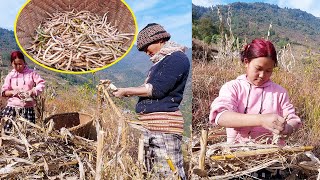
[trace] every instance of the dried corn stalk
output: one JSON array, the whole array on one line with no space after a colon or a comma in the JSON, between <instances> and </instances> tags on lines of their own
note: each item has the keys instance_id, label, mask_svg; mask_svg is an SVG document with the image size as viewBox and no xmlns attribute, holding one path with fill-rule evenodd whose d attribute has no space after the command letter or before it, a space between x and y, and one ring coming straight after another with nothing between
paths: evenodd
<instances>
[{"instance_id":1,"label":"dried corn stalk","mask_svg":"<svg viewBox=\"0 0 320 180\"><path fill-rule=\"evenodd\" d=\"M37 29L32 46L27 49L28 52L33 55L33 58L45 65L56 69L70 71L86 71L91 70L105 66L113 62L124 54L127 50L132 40L133 33L121 33L113 26L108 21L106 12L102 17L87 11L83 11L77 12L73 10L69 12L60 12L49 14L50 18L47 18Z\"/></svg>"}]
</instances>

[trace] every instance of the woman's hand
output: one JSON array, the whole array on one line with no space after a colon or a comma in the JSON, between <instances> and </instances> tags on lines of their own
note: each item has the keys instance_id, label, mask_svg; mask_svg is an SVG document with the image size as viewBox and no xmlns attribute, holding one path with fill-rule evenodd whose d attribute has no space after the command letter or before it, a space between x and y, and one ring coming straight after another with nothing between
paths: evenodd
<instances>
[{"instance_id":1,"label":"woman's hand","mask_svg":"<svg viewBox=\"0 0 320 180\"><path fill-rule=\"evenodd\" d=\"M266 129L270 130L272 133L276 134L280 134L285 128L287 124L286 123L285 118L283 118L280 116L276 114L263 114L260 121L261 121L261 126L265 128Z\"/></svg>"},{"instance_id":2,"label":"woman's hand","mask_svg":"<svg viewBox=\"0 0 320 180\"><path fill-rule=\"evenodd\" d=\"M16 90L8 90L4 92L4 95L8 97L13 97L17 95L18 95L18 91Z\"/></svg>"},{"instance_id":3,"label":"woman's hand","mask_svg":"<svg viewBox=\"0 0 320 180\"><path fill-rule=\"evenodd\" d=\"M33 89L26 91L26 94L31 97L32 96L36 95L35 94Z\"/></svg>"},{"instance_id":4,"label":"woman's hand","mask_svg":"<svg viewBox=\"0 0 320 180\"><path fill-rule=\"evenodd\" d=\"M283 131L281 131L281 134L289 136L294 132L294 129L292 125L286 123Z\"/></svg>"},{"instance_id":5,"label":"woman's hand","mask_svg":"<svg viewBox=\"0 0 320 180\"><path fill-rule=\"evenodd\" d=\"M113 92L113 94L114 96L119 98L126 97L127 97L127 93L126 95L127 91L126 88L118 88L117 90Z\"/></svg>"}]
</instances>

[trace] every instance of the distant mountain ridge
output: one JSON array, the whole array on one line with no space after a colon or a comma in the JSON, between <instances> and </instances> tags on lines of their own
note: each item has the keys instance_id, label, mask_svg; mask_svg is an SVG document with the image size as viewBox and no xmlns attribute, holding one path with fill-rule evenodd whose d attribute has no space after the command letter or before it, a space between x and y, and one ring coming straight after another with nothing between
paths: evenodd
<instances>
[{"instance_id":1,"label":"distant mountain ridge","mask_svg":"<svg viewBox=\"0 0 320 180\"><path fill-rule=\"evenodd\" d=\"M257 37L266 37L270 25L272 22L272 29L270 33L270 39L276 42L290 42L298 45L307 46L316 46L320 44L320 18L301 10L297 9L281 8L275 5L260 2L250 3L236 2L238 3L232 3L228 5L218 5L213 7L212 9L194 5L192 7L192 14L193 22L205 17L211 18L215 25L219 28L219 18L217 14L218 7L220 9L224 19L224 23L226 26L227 12L228 8L230 5L232 14L231 19L232 29L234 34L239 37L247 37L249 40Z\"/></svg>"}]
</instances>

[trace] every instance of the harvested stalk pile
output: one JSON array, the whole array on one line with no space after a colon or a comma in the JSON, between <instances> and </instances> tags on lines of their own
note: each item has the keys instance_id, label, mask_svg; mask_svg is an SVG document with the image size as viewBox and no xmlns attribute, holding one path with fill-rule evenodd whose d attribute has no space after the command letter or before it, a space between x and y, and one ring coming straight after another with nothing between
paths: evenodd
<instances>
[{"instance_id":1,"label":"harvested stalk pile","mask_svg":"<svg viewBox=\"0 0 320 180\"><path fill-rule=\"evenodd\" d=\"M36 30L36 34L31 46L27 50L37 61L45 65L56 69L68 71L88 71L103 67L113 62L123 55L128 50L128 45L132 40L134 33L120 33L119 30L108 21L108 13L106 13L102 16L83 10L78 12L75 10L70 11L48 14L50 16L42 22Z\"/></svg>"},{"instance_id":2,"label":"harvested stalk pile","mask_svg":"<svg viewBox=\"0 0 320 180\"><path fill-rule=\"evenodd\" d=\"M212 44L208 44L204 42L197 39L192 39L192 53L193 61L198 62L206 62L215 61L217 58L218 52L217 47L216 47Z\"/></svg>"},{"instance_id":3,"label":"harvested stalk pile","mask_svg":"<svg viewBox=\"0 0 320 180\"><path fill-rule=\"evenodd\" d=\"M287 177L291 174L293 179L300 176L310 175L310 171L303 166L306 162L310 162L320 165L317 158L310 152L313 148L312 146L289 146L281 147L277 145L267 144L258 144L254 143L242 144L234 144L218 143L207 147L205 166L205 170L195 168L194 173L200 176L205 176L214 179L229 179L237 177L249 177L258 171L263 169L267 169L271 177L275 177L275 175L282 176L282 178ZM200 156L200 151L194 152L194 157L193 161L199 161L196 159ZM310 157L312 161L305 161L301 162L302 158L306 158ZM291 167L291 171L276 171L285 169ZM313 175L317 176L317 169L313 169ZM269 176L264 178L270 178Z\"/></svg>"},{"instance_id":4,"label":"harvested stalk pile","mask_svg":"<svg viewBox=\"0 0 320 180\"><path fill-rule=\"evenodd\" d=\"M67 129L63 128L59 131L53 131L53 125L52 121L48 122L46 129L34 124L33 124L20 117L13 121L8 118L1 118L1 128L0 149L1 153L0 157L0 179L13 179L64 179L71 178L82 179L86 178L91 179L95 177L96 153L96 146L93 142L77 136L73 136ZM10 135L6 135L3 130L3 125L8 121L13 122L13 127L10 132Z\"/></svg>"}]
</instances>

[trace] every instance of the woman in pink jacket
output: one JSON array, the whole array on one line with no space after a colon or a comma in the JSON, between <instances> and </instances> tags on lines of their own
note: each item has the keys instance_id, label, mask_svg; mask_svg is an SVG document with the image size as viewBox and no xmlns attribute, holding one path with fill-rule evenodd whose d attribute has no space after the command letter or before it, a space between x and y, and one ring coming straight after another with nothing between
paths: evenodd
<instances>
[{"instance_id":1,"label":"woman in pink jacket","mask_svg":"<svg viewBox=\"0 0 320 180\"><path fill-rule=\"evenodd\" d=\"M247 142L251 140L258 140L262 137L269 137L275 134L289 135L301 126L301 120L295 113L294 106L290 103L288 93L284 88L270 80L274 68L277 64L277 57L275 48L271 42L263 39L255 39L250 44L246 45L244 50L241 53L241 60L244 64L246 68L246 74L242 75L235 79L224 84L221 89L218 96L212 103L209 118L210 122L227 128L227 142Z\"/></svg>"},{"instance_id":2,"label":"woman in pink jacket","mask_svg":"<svg viewBox=\"0 0 320 180\"><path fill-rule=\"evenodd\" d=\"M11 64L13 69L6 77L3 85L1 91L1 95L5 97L9 97L6 108L2 112L2 116L16 117L18 111L18 115L30 121L31 122L35 123L35 114L34 110L35 102L34 97L39 95L44 90L45 86L45 81L41 78L39 74L32 70L27 67L25 59L23 54L19 51L15 51L11 53ZM6 130L10 129L12 123L7 123Z\"/></svg>"}]
</instances>

